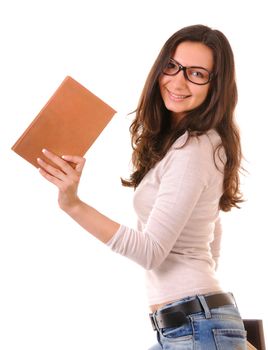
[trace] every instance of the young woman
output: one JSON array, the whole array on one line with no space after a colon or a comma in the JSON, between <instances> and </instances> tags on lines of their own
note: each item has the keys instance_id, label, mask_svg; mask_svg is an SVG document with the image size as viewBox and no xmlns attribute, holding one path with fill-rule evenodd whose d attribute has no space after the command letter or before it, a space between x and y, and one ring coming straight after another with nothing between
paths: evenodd
<instances>
[{"instance_id":1,"label":"young woman","mask_svg":"<svg viewBox=\"0 0 268 350\"><path fill-rule=\"evenodd\" d=\"M151 349L246 349L246 333L232 294L223 292L215 273L220 250L221 231L219 210L228 211L233 207L237 207L242 200L239 188L239 173L241 158L240 136L234 120L234 111L237 100L237 94L233 54L229 42L221 32L202 25L196 25L183 28L170 37L164 45L147 78L131 128L133 148L133 172L128 180L122 180L123 185L135 187L134 205L138 218L137 229L126 227L106 217L78 198L77 190L85 159L72 155L59 157L44 149L44 155L60 167L60 171L39 158L40 174L59 188L58 202L61 208L89 232L117 252L133 260L145 268L152 325L157 332L158 344ZM69 164L69 160L77 165L74 170Z\"/></svg>"}]
</instances>

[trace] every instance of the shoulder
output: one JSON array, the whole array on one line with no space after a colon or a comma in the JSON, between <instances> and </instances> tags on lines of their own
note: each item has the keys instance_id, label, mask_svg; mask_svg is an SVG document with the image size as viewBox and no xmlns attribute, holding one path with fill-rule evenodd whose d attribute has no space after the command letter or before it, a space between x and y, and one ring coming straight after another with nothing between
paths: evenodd
<instances>
[{"instance_id":1,"label":"shoulder","mask_svg":"<svg viewBox=\"0 0 268 350\"><path fill-rule=\"evenodd\" d=\"M185 186L190 187L194 184L194 186L202 186L202 188L208 186L213 169L212 170L213 158L212 151L208 151L211 147L210 141L206 135L194 136L190 136L188 131L175 141L165 156L155 169L155 171L163 183L174 184L175 188L179 183L183 183Z\"/></svg>"},{"instance_id":2,"label":"shoulder","mask_svg":"<svg viewBox=\"0 0 268 350\"><path fill-rule=\"evenodd\" d=\"M181 169L181 171L187 171L187 173L194 173L199 176L209 178L213 173L213 177L220 170L222 173L224 162L219 160L220 159L218 150L221 143L221 136L214 130L212 129L201 135L190 135L188 131L186 132L174 142L169 151L163 160L162 166L162 170L166 172L168 168L175 170Z\"/></svg>"},{"instance_id":3,"label":"shoulder","mask_svg":"<svg viewBox=\"0 0 268 350\"><path fill-rule=\"evenodd\" d=\"M187 148L191 148L201 150L204 148L206 149L210 149L214 150L215 149L221 144L221 140L220 136L215 129L211 129L210 130L203 134L199 135L192 135L187 131L174 142L171 148L172 149L181 149L185 147Z\"/></svg>"},{"instance_id":4,"label":"shoulder","mask_svg":"<svg viewBox=\"0 0 268 350\"><path fill-rule=\"evenodd\" d=\"M210 159L214 157L215 150L221 145L221 139L219 134L213 129L212 129L201 135L190 135L188 131L187 131L172 144L170 151L170 156L173 154L174 157L181 157L183 154L187 157L192 157L200 160L201 161L206 159Z\"/></svg>"}]
</instances>

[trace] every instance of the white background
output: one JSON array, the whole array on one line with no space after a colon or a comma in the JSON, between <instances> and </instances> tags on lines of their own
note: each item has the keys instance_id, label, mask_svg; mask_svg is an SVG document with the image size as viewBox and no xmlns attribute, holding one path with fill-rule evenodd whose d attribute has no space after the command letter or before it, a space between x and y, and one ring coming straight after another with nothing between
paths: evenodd
<instances>
[{"instance_id":1,"label":"white background","mask_svg":"<svg viewBox=\"0 0 268 350\"><path fill-rule=\"evenodd\" d=\"M132 117L126 114L134 110L148 72L162 46L168 37L183 26L200 23L222 30L230 40L236 58L239 99L237 113L248 174L242 178L244 194L247 199L242 208L223 215L224 231L223 250L219 273L224 289L234 292L243 318L262 318L268 334L267 279L267 169L267 24L267 16L263 1L188 1L126 1L115 0L73 1L10 1L1 1L0 10L1 61L0 68L0 90L1 127L0 150L1 157L0 286L0 350L26 350L146 349L156 341L147 317L148 310L143 281L143 270L138 265L113 253L73 222L57 207L57 189L43 180L36 169L9 149L39 111L66 75L70 75L114 107L118 112L87 155L87 162L80 188L80 196L105 214L127 225L135 225L135 215L132 208L132 190L121 187L120 176L128 176L131 150L128 128Z\"/></svg>"}]
</instances>

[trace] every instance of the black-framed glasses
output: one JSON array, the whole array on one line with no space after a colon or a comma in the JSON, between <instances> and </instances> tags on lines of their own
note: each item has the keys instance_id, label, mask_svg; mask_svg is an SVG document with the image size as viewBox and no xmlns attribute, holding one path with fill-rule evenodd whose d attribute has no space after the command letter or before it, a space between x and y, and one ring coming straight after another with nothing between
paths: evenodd
<instances>
[{"instance_id":1,"label":"black-framed glasses","mask_svg":"<svg viewBox=\"0 0 268 350\"><path fill-rule=\"evenodd\" d=\"M195 84L200 85L204 85L210 82L212 78L213 74L206 69L202 67L196 66L192 66L186 67L182 65L178 62L172 58L170 58L168 62L162 71L163 74L171 76L175 76L177 74L181 71L183 71L184 77L189 81Z\"/></svg>"}]
</instances>

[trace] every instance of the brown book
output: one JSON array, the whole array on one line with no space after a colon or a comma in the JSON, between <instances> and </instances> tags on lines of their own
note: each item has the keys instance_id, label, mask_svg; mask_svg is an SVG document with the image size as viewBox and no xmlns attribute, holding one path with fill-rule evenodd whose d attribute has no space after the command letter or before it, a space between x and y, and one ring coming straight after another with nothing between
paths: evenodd
<instances>
[{"instance_id":1,"label":"brown book","mask_svg":"<svg viewBox=\"0 0 268 350\"><path fill-rule=\"evenodd\" d=\"M36 117L12 147L12 150L18 154L36 167L39 167L36 159L43 156L41 150L45 148L60 156L64 155L76 155L83 156L94 142L116 112L115 110L72 78L67 76Z\"/></svg>"},{"instance_id":2,"label":"brown book","mask_svg":"<svg viewBox=\"0 0 268 350\"><path fill-rule=\"evenodd\" d=\"M243 319L245 329L247 332L247 338L248 342L247 344L248 348L246 349L255 350L264 350L266 349L265 344L265 340L263 327L263 323L261 319Z\"/></svg>"}]
</instances>

